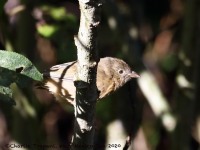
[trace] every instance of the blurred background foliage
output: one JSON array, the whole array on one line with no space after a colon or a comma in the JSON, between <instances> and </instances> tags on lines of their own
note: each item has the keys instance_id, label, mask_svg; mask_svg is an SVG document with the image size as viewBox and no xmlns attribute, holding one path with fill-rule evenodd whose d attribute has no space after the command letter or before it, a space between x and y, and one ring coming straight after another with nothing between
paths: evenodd
<instances>
[{"instance_id":1,"label":"blurred background foliage","mask_svg":"<svg viewBox=\"0 0 200 150\"><path fill-rule=\"evenodd\" d=\"M140 79L132 81L118 91L97 104L96 121L96 145L95 149L103 149L102 146L106 144L105 149L109 149L107 144L121 144L121 150L128 136L131 142L129 149L140 150L198 150L200 141L200 101L200 82L200 44L199 32L200 30L200 3L196 0L115 0L107 0L103 2L102 13L102 22L99 30L98 41L99 57L111 56L121 58L131 65L133 69L141 75ZM27 1L23 0L0 0L0 49L5 49L9 51L14 51L24 55L32 61L41 72L55 64L76 60L76 49L73 38L77 34L79 26L79 10L78 1L58 0L31 0ZM59 149L67 149L73 129L73 108L65 103L60 103L56 102L53 96L44 90L38 89L33 85L28 88L20 88L15 85L10 86L17 106L11 106L3 101L0 101L0 149L7 149L5 145L9 143L15 143L22 146L25 149L49 149L52 144L56 146L62 145L65 147Z\"/></svg>"}]
</instances>

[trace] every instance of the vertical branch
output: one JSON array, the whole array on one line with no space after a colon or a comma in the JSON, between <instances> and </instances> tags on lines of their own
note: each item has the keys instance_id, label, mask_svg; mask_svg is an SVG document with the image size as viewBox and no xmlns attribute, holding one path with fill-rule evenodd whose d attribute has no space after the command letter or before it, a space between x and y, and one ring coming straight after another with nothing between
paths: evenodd
<instances>
[{"instance_id":1,"label":"vertical branch","mask_svg":"<svg viewBox=\"0 0 200 150\"><path fill-rule=\"evenodd\" d=\"M93 149L94 129L94 119L96 100L98 96L96 84L96 74L98 58L97 55L97 29L100 22L100 8L101 4L97 1L93 0L79 0L80 9L81 13L80 25L79 29L78 36L75 36L75 43L77 47L78 65L77 75L75 80L76 92L75 116L74 133L72 141L71 149L75 150L78 149Z\"/></svg>"}]
</instances>

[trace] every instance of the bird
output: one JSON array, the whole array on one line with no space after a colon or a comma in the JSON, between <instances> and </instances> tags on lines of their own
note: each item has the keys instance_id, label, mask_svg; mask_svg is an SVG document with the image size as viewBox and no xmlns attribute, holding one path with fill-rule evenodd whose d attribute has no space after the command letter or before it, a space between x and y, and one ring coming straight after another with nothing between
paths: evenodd
<instances>
[{"instance_id":1,"label":"bird","mask_svg":"<svg viewBox=\"0 0 200 150\"><path fill-rule=\"evenodd\" d=\"M140 77L136 72L132 70L128 64L121 59L112 57L105 57L100 59L97 66L96 85L99 92L98 100L102 99L107 96L114 92L131 80L131 79ZM49 69L43 73L44 80L41 86L41 83L40 86L41 87L48 90L55 96L57 100L67 100L70 104L74 105L75 103L76 88L74 84L74 77L76 73L77 69L77 65L78 63L77 61L73 61L71 62L65 63L53 66Z\"/></svg>"}]
</instances>

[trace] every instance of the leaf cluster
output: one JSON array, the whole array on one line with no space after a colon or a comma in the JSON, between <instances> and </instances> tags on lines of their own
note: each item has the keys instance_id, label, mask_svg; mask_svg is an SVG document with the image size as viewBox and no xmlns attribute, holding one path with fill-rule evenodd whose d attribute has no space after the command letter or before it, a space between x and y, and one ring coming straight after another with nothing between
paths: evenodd
<instances>
[{"instance_id":1,"label":"leaf cluster","mask_svg":"<svg viewBox=\"0 0 200 150\"><path fill-rule=\"evenodd\" d=\"M43 76L42 75L32 63L30 60L29 60L24 56L14 52L12 52L0 50L0 94L1 100L8 102L11 104L15 104L15 102L12 98L12 89L10 88L11 84L15 83L20 87L30 87L30 85L34 80L37 81L41 81L43 80Z\"/></svg>"}]
</instances>

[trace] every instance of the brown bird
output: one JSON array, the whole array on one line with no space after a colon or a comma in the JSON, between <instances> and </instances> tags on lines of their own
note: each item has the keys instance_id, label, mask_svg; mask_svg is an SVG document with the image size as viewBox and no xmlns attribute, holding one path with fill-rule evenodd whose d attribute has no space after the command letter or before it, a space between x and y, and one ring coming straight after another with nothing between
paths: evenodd
<instances>
[{"instance_id":1,"label":"brown bird","mask_svg":"<svg viewBox=\"0 0 200 150\"><path fill-rule=\"evenodd\" d=\"M120 59L111 57L104 57L106 58L101 58L98 64L97 71L97 87L99 91L99 98L97 99L101 99L108 95L112 93L121 87L126 83L133 78L137 78L140 77L138 74L131 70L127 63ZM74 105L75 93L76 89L73 82L74 76L77 70L77 61L73 61L75 62L70 62L58 65L51 67L48 71L43 74L44 76L44 85L43 87L49 90L58 100L63 99L67 100L70 103Z\"/></svg>"}]
</instances>

